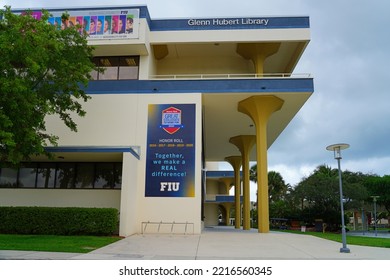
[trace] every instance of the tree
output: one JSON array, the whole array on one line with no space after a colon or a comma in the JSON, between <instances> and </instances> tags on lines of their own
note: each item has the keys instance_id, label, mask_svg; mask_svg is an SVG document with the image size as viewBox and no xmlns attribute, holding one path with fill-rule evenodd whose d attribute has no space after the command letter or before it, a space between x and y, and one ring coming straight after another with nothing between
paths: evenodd
<instances>
[{"instance_id":1,"label":"tree","mask_svg":"<svg viewBox=\"0 0 390 280\"><path fill-rule=\"evenodd\" d=\"M268 188L270 201L275 201L279 200L284 197L287 191L287 186L282 176L279 172L273 171L269 171L268 174ZM250 180L256 183L257 183L257 166L256 164L251 167L249 172L250 174Z\"/></svg>"},{"instance_id":2,"label":"tree","mask_svg":"<svg viewBox=\"0 0 390 280\"><path fill-rule=\"evenodd\" d=\"M312 222L316 219L323 219L326 223L333 224L340 224L340 216L338 178L337 170L324 165L322 165L317 167L309 177L303 179L295 188L295 194L302 201L304 206L302 210L303 219L307 222Z\"/></svg>"},{"instance_id":3,"label":"tree","mask_svg":"<svg viewBox=\"0 0 390 280\"><path fill-rule=\"evenodd\" d=\"M19 15L11 13L10 7L5 7L0 13L0 51L1 55L0 66L0 157L1 163L7 162L17 164L21 161L29 159L31 155L46 154L44 147L48 145L56 145L58 138L46 131L45 116L50 115L57 115L71 131L77 131L77 126L72 117L72 113L83 117L85 113L79 100L85 102L90 98L83 89L91 78L92 70L100 71L92 62L92 56L93 48L87 44L86 34L78 30L79 26L69 27L64 29L48 24L49 13L43 10L41 19L35 19L30 11ZM62 18L63 26L67 24L68 15L64 14Z\"/></svg>"},{"instance_id":4,"label":"tree","mask_svg":"<svg viewBox=\"0 0 390 280\"><path fill-rule=\"evenodd\" d=\"M354 210L362 208L368 196L369 196L368 191L365 185L366 180L371 176L358 172L352 172L347 170L347 171L342 172L343 192L345 200L344 203L346 209L354 209Z\"/></svg>"},{"instance_id":5,"label":"tree","mask_svg":"<svg viewBox=\"0 0 390 280\"><path fill-rule=\"evenodd\" d=\"M276 201L283 199L286 194L288 187L285 182L282 176L279 172L274 171L270 171L269 170L268 175L269 195L271 200Z\"/></svg>"},{"instance_id":6,"label":"tree","mask_svg":"<svg viewBox=\"0 0 390 280\"><path fill-rule=\"evenodd\" d=\"M290 193L292 189L290 185L286 184L282 176L279 172L273 171L268 171L268 180L269 202L269 213L270 217L275 218L288 218L295 217L297 210L292 200ZM257 183L257 165L255 165L250 168L250 180ZM257 217L257 210L253 210L253 215Z\"/></svg>"},{"instance_id":7,"label":"tree","mask_svg":"<svg viewBox=\"0 0 390 280\"><path fill-rule=\"evenodd\" d=\"M306 221L311 222L318 217L335 228L341 223L340 199L338 173L338 169L333 169L324 165L322 165L317 167L309 177L303 179L296 187L293 194L302 201L302 213L303 217ZM368 176L359 172L357 173L348 171L344 171L342 174L344 209L356 209L361 207L366 199L368 194L364 184L364 183Z\"/></svg>"},{"instance_id":8,"label":"tree","mask_svg":"<svg viewBox=\"0 0 390 280\"><path fill-rule=\"evenodd\" d=\"M390 175L386 175L382 177L377 176L373 176L369 177L366 181L366 186L368 190L368 195L367 202L368 202L372 203L372 199L371 196L378 196L377 201L378 205L384 206L386 210L390 213Z\"/></svg>"}]
</instances>

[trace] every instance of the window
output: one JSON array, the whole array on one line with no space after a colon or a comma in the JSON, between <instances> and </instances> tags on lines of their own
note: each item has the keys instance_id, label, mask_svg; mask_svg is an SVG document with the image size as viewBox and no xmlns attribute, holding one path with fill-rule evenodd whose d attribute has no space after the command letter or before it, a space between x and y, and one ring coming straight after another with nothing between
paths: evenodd
<instances>
[{"instance_id":1,"label":"window","mask_svg":"<svg viewBox=\"0 0 390 280\"><path fill-rule=\"evenodd\" d=\"M119 169L118 164L112 163L101 163L96 165L96 174L94 187L97 188L120 188L121 180L121 169L122 165L121 164Z\"/></svg>"},{"instance_id":2,"label":"window","mask_svg":"<svg viewBox=\"0 0 390 280\"><path fill-rule=\"evenodd\" d=\"M15 169L6 167L0 169L0 188L53 188L72 189L77 188L90 189L94 188L103 189L120 189L122 177L122 162L89 162L85 163L81 162L64 162L58 163L54 162L40 163L23 163L20 168Z\"/></svg>"},{"instance_id":3,"label":"window","mask_svg":"<svg viewBox=\"0 0 390 280\"><path fill-rule=\"evenodd\" d=\"M114 188L121 188L122 176L122 164L115 163L114 166Z\"/></svg>"},{"instance_id":4,"label":"window","mask_svg":"<svg viewBox=\"0 0 390 280\"><path fill-rule=\"evenodd\" d=\"M93 61L95 65L104 69L104 73L99 73L96 71L92 71L91 76L96 80L115 80L138 79L139 61L139 57L133 56L125 56L121 57L94 57Z\"/></svg>"},{"instance_id":5,"label":"window","mask_svg":"<svg viewBox=\"0 0 390 280\"><path fill-rule=\"evenodd\" d=\"M77 171L75 185L76 188L91 188L93 187L94 177L95 172L94 163L78 163L77 166Z\"/></svg>"},{"instance_id":6,"label":"window","mask_svg":"<svg viewBox=\"0 0 390 280\"><path fill-rule=\"evenodd\" d=\"M36 186L39 188L54 188L55 180L56 165L51 163L40 163L38 164L37 175L37 182Z\"/></svg>"},{"instance_id":7,"label":"window","mask_svg":"<svg viewBox=\"0 0 390 280\"><path fill-rule=\"evenodd\" d=\"M0 171L0 187L8 188L11 187L17 187L17 177L18 171L17 169L9 168L1 168Z\"/></svg>"},{"instance_id":8,"label":"window","mask_svg":"<svg viewBox=\"0 0 390 280\"><path fill-rule=\"evenodd\" d=\"M74 164L72 163L59 163L58 166L56 174L56 188L73 188L74 186L74 179L75 171Z\"/></svg>"},{"instance_id":9,"label":"window","mask_svg":"<svg viewBox=\"0 0 390 280\"><path fill-rule=\"evenodd\" d=\"M138 70L139 66L138 57L120 57L119 60L119 69L118 78L119 80L130 79L138 79Z\"/></svg>"},{"instance_id":10,"label":"window","mask_svg":"<svg viewBox=\"0 0 390 280\"><path fill-rule=\"evenodd\" d=\"M18 187L25 188L34 188L36 183L37 168L34 165L30 164L24 164L19 170L18 183Z\"/></svg>"}]
</instances>

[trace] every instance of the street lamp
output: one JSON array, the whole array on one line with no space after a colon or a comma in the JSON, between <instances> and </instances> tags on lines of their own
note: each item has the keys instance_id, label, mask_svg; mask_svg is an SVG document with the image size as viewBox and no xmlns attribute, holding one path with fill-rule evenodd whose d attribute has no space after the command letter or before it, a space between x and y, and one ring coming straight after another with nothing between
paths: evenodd
<instances>
[{"instance_id":1,"label":"street lamp","mask_svg":"<svg viewBox=\"0 0 390 280\"><path fill-rule=\"evenodd\" d=\"M379 196L371 196L372 199L373 197L374 207L374 220L375 232L375 236L377 236L377 215L376 206L377 198L379 198Z\"/></svg>"},{"instance_id":2,"label":"street lamp","mask_svg":"<svg viewBox=\"0 0 390 280\"><path fill-rule=\"evenodd\" d=\"M347 249L346 238L346 232L344 218L343 196L342 189L342 181L341 172L340 161L342 157L341 156L341 150L347 149L351 145L343 143L342 143L340 144L335 144L327 146L326 149L334 152L334 157L338 162L339 183L340 195L341 218L342 224L342 239L343 247L339 249L341 253L350 253L350 249L348 247Z\"/></svg>"}]
</instances>

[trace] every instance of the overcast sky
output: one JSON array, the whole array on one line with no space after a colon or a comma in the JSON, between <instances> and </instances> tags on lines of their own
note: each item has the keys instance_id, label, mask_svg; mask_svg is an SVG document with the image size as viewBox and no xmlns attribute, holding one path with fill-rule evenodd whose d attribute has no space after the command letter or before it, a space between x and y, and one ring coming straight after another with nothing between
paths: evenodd
<instances>
[{"instance_id":1,"label":"overcast sky","mask_svg":"<svg viewBox=\"0 0 390 280\"><path fill-rule=\"evenodd\" d=\"M94 7L98 6L147 4L151 18L228 17L275 16L310 16L311 41L296 68L294 73L311 73L314 77L314 92L312 96L269 150L268 162L270 170L279 171L287 183L294 185L313 171L316 166L323 164L336 168L337 164L332 153L324 149L331 144L345 142L351 145L348 150L343 151L342 169L382 175L390 173L390 91L387 85L390 81L390 34L388 30L390 26L390 0L365 1L361 0L330 0L324 1L302 0L243 0L239 1L227 0L154 0L130 1L78 0L56 1L0 0L1 6L9 5L13 8L25 8Z\"/></svg>"}]
</instances>

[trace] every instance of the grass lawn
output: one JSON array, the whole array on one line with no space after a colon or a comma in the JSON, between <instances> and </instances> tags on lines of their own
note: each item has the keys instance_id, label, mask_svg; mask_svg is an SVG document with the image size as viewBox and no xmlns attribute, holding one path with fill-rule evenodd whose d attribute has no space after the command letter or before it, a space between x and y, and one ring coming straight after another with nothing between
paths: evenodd
<instances>
[{"instance_id":1,"label":"grass lawn","mask_svg":"<svg viewBox=\"0 0 390 280\"><path fill-rule=\"evenodd\" d=\"M0 234L0 250L13 250L36 251L59 252L86 253L117 241L121 239L120 237L82 236L64 236L42 235L28 235L6 234Z\"/></svg>"},{"instance_id":2,"label":"grass lawn","mask_svg":"<svg viewBox=\"0 0 390 280\"><path fill-rule=\"evenodd\" d=\"M351 236L347 235L347 244L352 245L357 245L366 246L377 247L390 248L390 238L369 237L359 236ZM310 235L342 243L342 235L340 234L335 233L309 232L305 232L290 230L283 230L283 232L288 232L298 234L303 234Z\"/></svg>"}]
</instances>

